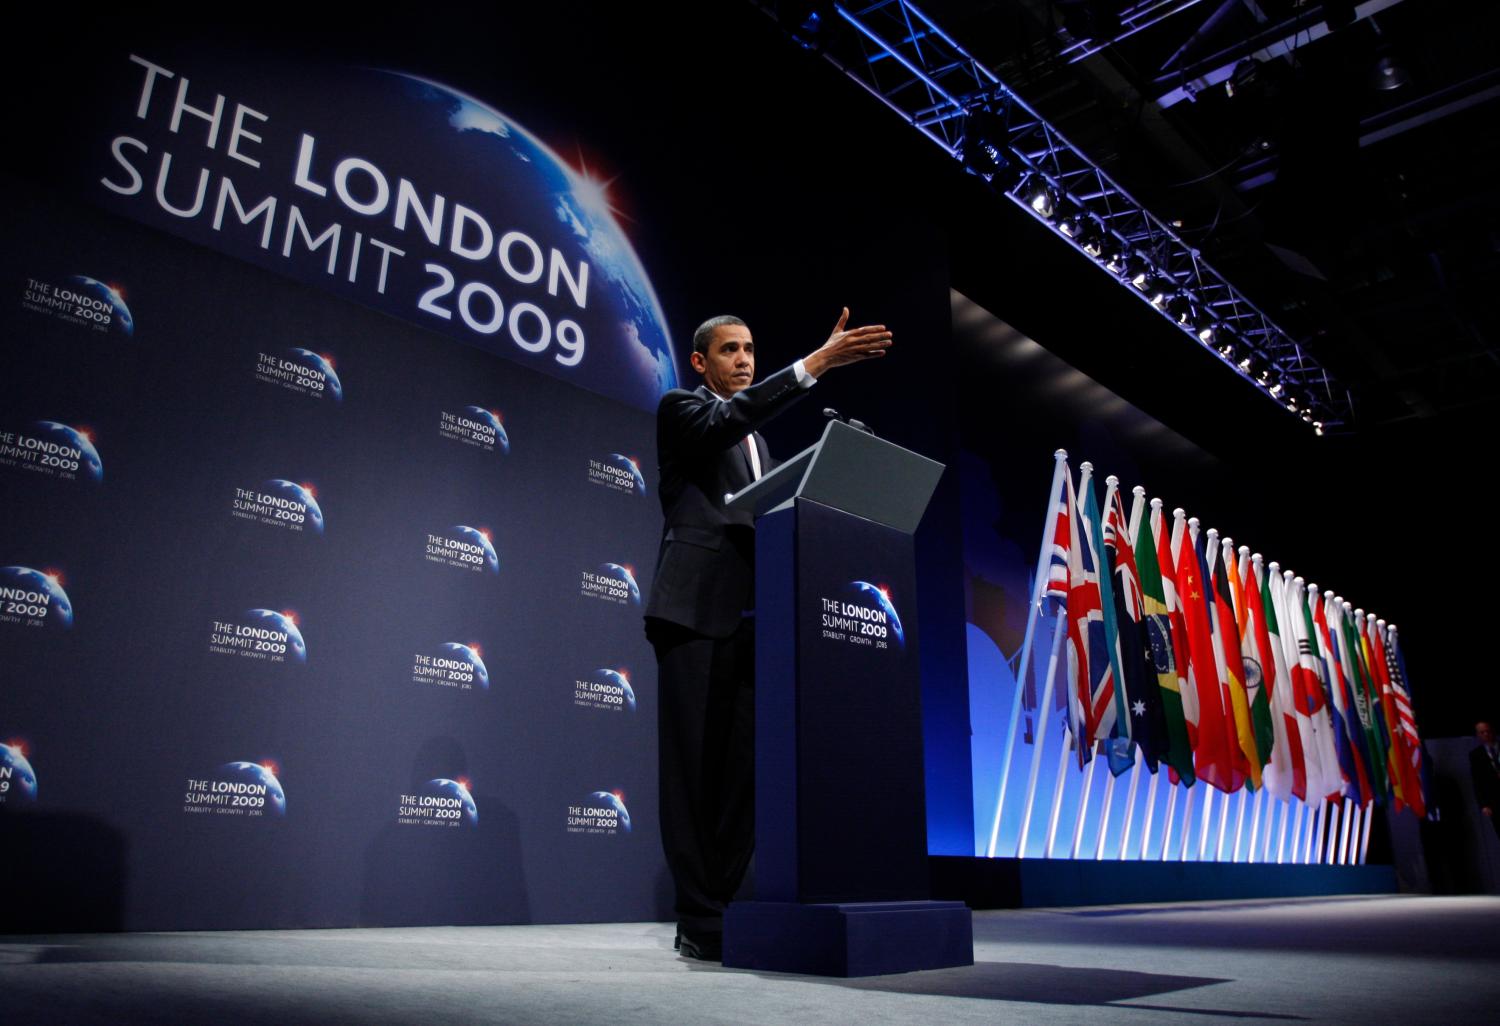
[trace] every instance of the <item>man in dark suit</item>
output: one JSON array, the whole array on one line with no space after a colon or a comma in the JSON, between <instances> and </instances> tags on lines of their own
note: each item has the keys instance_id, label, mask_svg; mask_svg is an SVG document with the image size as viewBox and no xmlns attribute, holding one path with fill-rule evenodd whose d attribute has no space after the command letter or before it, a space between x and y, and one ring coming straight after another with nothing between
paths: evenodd
<instances>
[{"instance_id":1,"label":"man in dark suit","mask_svg":"<svg viewBox=\"0 0 1500 1026\"><path fill-rule=\"evenodd\" d=\"M665 517L663 537L645 615L647 635L657 653L658 669L660 812L664 850L675 884L679 947L689 958L720 959L723 911L741 883L753 849L753 667L754 539L752 515L726 509L723 501L773 468L770 453L756 429L790 406L831 368L884 356L892 337L882 324L845 331L847 307L826 343L811 354L754 385L755 345L746 323L730 316L711 318L695 331L691 363L704 382L695 390L675 389L663 396L658 411L659 492Z\"/></svg>"},{"instance_id":2,"label":"man in dark suit","mask_svg":"<svg viewBox=\"0 0 1500 1026\"><path fill-rule=\"evenodd\" d=\"M1470 767L1476 801L1482 813L1500 838L1500 744L1490 723L1482 720L1476 724L1476 738L1480 744L1469 752Z\"/></svg>"}]
</instances>

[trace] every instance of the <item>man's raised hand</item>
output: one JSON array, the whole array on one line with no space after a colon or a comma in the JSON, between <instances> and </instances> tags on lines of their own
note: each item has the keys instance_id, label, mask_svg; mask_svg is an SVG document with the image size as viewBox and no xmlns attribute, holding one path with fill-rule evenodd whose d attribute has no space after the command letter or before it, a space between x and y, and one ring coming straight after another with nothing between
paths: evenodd
<instances>
[{"instance_id":1,"label":"man's raised hand","mask_svg":"<svg viewBox=\"0 0 1500 1026\"><path fill-rule=\"evenodd\" d=\"M845 307L825 344L803 360L804 368L815 378L831 368L883 357L892 344L893 336L884 325L871 325L845 330L850 311Z\"/></svg>"}]
</instances>

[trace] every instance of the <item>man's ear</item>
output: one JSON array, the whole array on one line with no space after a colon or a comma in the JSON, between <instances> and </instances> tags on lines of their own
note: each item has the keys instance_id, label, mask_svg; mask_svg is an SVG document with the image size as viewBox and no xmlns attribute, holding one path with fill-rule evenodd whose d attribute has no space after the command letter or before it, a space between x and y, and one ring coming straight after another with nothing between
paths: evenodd
<instances>
[{"instance_id":1,"label":"man's ear","mask_svg":"<svg viewBox=\"0 0 1500 1026\"><path fill-rule=\"evenodd\" d=\"M690 364L695 371L700 374L704 374L707 368L705 355L695 350L690 355Z\"/></svg>"}]
</instances>

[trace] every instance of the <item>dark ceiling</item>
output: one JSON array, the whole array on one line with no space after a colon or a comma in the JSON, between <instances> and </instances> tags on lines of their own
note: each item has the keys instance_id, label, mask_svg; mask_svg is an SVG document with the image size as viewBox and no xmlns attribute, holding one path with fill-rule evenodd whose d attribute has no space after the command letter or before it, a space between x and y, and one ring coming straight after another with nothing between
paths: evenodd
<instances>
[{"instance_id":1,"label":"dark ceiling","mask_svg":"<svg viewBox=\"0 0 1500 1026\"><path fill-rule=\"evenodd\" d=\"M1459 413L1465 420L1500 400L1500 367L1493 300L1500 282L1496 116L1500 111L1500 5L1467 0L1368 0L1364 3L1281 0L926 0L921 7L1149 209L1178 229L1221 272L1320 360L1351 392L1356 432ZM1079 44L1092 38L1099 51L1079 60ZM1147 27L1121 38L1143 13Z\"/></svg>"}]
</instances>

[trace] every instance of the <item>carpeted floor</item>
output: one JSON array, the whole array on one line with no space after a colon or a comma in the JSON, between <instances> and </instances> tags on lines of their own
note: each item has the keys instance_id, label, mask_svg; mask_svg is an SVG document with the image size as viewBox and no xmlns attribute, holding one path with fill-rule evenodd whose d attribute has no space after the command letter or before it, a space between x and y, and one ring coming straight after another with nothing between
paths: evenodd
<instances>
[{"instance_id":1,"label":"carpeted floor","mask_svg":"<svg viewBox=\"0 0 1500 1026\"><path fill-rule=\"evenodd\" d=\"M767 1024L1010 1023L1192 1024L1254 1019L1298 1023L1479 1023L1500 1018L1500 898L1362 897L976 913L974 967L850 981L736 971L680 959L673 953L671 925L645 924L0 937L0 1020L7 1024L275 1024L525 1023L548 1024L762 1023Z\"/></svg>"}]
</instances>

